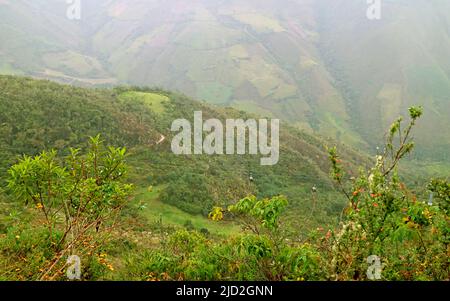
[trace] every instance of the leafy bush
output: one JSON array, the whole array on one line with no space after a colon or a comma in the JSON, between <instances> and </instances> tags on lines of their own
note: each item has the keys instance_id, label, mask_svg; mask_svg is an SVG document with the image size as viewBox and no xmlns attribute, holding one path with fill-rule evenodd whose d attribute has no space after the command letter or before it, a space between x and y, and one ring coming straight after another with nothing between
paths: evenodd
<instances>
[{"instance_id":1,"label":"leafy bush","mask_svg":"<svg viewBox=\"0 0 450 301\"><path fill-rule=\"evenodd\" d=\"M155 227L159 233L157 244L143 246L145 239L125 238L111 231L113 225L128 197L131 186L120 181L126 172L125 149L103 148L99 137L92 138L90 151L82 157L76 149L66 159L60 159L55 152L44 152L35 157L25 157L10 169L9 188L28 206L28 210L16 210L12 204L3 204L0 210L7 212L0 221L0 265L7 267L0 272L0 279L17 280L62 279L65 270L64 257L75 252L82 257L83 279L172 280L369 280L374 258L380 258L379 278L383 280L448 280L450 273L450 220L448 214L450 195L450 185L446 179L433 179L427 186L433 197L422 200L406 187L398 174L398 163L414 149L411 130L422 113L421 108L410 108L410 123L402 130L402 119L398 119L390 128L383 153L377 156L373 167L360 170L358 175L349 179L336 147L328 149L331 166L331 177L346 199L347 204L339 215L339 223L328 229L318 228L302 241L295 229L286 229L282 217L289 205L286 196L274 196L267 198L248 196L225 208L213 205L208 190L211 186L206 177L187 172L169 174L173 179L161 196L163 201L169 203L181 200L185 210L198 213L210 208L209 218L214 221L231 220L242 224L242 232L226 237L214 237L205 229L196 232L191 221L187 220L183 229L164 228L160 221ZM126 229L133 235L142 235L147 223ZM122 218L136 218L132 207L128 207ZM122 260L123 267L117 272L113 264L114 260Z\"/></svg>"},{"instance_id":2,"label":"leafy bush","mask_svg":"<svg viewBox=\"0 0 450 301\"><path fill-rule=\"evenodd\" d=\"M10 177L8 186L16 198L40 213L30 224L24 223L28 228L9 228L6 237L2 242L2 251L23 264L27 265L25 276L31 279L60 279L66 266L65 259L70 255L76 255L88 263L92 262L92 258L108 236L114 221L127 199L132 186L118 181L126 174L125 155L125 149L111 147L105 150L99 136L91 138L91 146L86 155L81 156L79 150L72 149L70 155L64 160L60 160L57 156L56 151L44 152L34 158L25 156L9 170ZM30 262L37 261L40 265L39 273Z\"/></svg>"},{"instance_id":3,"label":"leafy bush","mask_svg":"<svg viewBox=\"0 0 450 301\"><path fill-rule=\"evenodd\" d=\"M320 245L329 270L329 279L346 280L352 279L359 280L367 279L367 258L372 255L378 256L384 264L382 279L391 280L443 280L449 277L449 254L448 235L450 228L449 218L444 207L422 202L401 182L396 172L399 161L413 149L414 144L410 138L411 129L422 113L421 108L410 108L410 124L401 132L402 119L398 119L392 126L388 135L383 155L377 156L375 166L367 172L362 170L360 176L352 181L350 192L346 191L341 163L334 148L329 150L333 177L348 199L348 205L344 210L341 226L334 231L330 230L322 240ZM431 189L438 191L439 198L446 199L448 183L432 181Z\"/></svg>"}]
</instances>

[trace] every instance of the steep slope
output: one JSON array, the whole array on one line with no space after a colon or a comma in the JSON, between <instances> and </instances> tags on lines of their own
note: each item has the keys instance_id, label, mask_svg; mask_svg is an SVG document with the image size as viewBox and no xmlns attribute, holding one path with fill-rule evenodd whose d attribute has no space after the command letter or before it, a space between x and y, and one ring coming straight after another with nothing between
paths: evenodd
<instances>
[{"instance_id":1,"label":"steep slope","mask_svg":"<svg viewBox=\"0 0 450 301\"><path fill-rule=\"evenodd\" d=\"M361 136L376 139L367 141L374 148L381 135L390 122L413 104L422 104L427 112L416 135L418 144L416 156L421 157L427 156L439 160L449 160L448 148L450 141L450 84L450 1L384 1L381 12L381 21L368 21L363 11L368 8L364 2L342 0L332 2L323 0L316 3L316 7L320 38L319 48L326 67L336 80L336 85L346 100L346 107L353 120L353 126L357 127Z\"/></svg>"},{"instance_id":2,"label":"steep slope","mask_svg":"<svg viewBox=\"0 0 450 301\"><path fill-rule=\"evenodd\" d=\"M62 156L67 153L69 147L85 147L87 138L100 133L108 144L128 146L130 155L127 162L132 166L131 179L138 187L158 186L161 190L160 198L162 202L171 204L191 213L207 214L213 205L226 204L252 193L263 197L281 194L290 196L292 215L311 217L312 199L311 188L317 186L317 215L309 222L330 221L343 206L343 199L336 193L328 176L329 166L324 146L335 142L321 140L282 123L280 134L280 162L274 166L260 166L260 156L239 155L210 156L206 155L178 156L172 153L170 144L175 133L170 131L172 121L179 118L192 120L194 111L203 111L204 119L215 118L222 120L229 118L249 119L252 115L229 108L220 108L193 101L181 95L159 90L132 88L117 88L113 90L96 90L60 85L52 82L5 76L0 76L0 131L1 177L5 178L5 170L16 161L17 155L26 154L33 155L44 149L57 148ZM349 168L355 170L356 166L368 163L366 157L341 145L342 156Z\"/></svg>"},{"instance_id":3,"label":"steep slope","mask_svg":"<svg viewBox=\"0 0 450 301\"><path fill-rule=\"evenodd\" d=\"M216 1L197 0L188 2L173 0L163 2L136 0L129 1L107 0L83 2L81 21L71 21L65 18L66 7L64 1L50 0L45 6L36 4L29 8L26 1L8 1L0 3L0 9L6 17L2 20L5 31L0 37L8 38L11 33L8 28L16 28L15 39L22 41L21 49L27 49L27 53L17 52L5 43L3 73L22 73L81 85L123 83L158 86L180 91L215 104L227 105L268 116L275 116L295 122L301 128L339 138L355 145L364 146L365 142L349 126L343 100L320 61L319 54L314 44L317 37L311 1L288 1L283 7L275 0L265 1L263 5L258 1ZM17 28L15 19L23 20L24 25Z\"/></svg>"},{"instance_id":4,"label":"steep slope","mask_svg":"<svg viewBox=\"0 0 450 301\"><path fill-rule=\"evenodd\" d=\"M358 0L268 0L262 1L182 0L108 0L82 1L81 20L70 20L65 16L68 5L64 0L30 1L2 0L0 4L0 73L25 74L81 85L111 85L117 83L157 86L180 91L201 100L253 112L263 116L277 116L309 132L331 137L373 153L385 127L411 104L423 104L427 112L417 136L420 147L414 156L420 159L449 160L447 149L450 143L449 128L450 73L449 2L444 0L383 1L381 20L371 21L366 18L367 2Z\"/></svg>"}]
</instances>

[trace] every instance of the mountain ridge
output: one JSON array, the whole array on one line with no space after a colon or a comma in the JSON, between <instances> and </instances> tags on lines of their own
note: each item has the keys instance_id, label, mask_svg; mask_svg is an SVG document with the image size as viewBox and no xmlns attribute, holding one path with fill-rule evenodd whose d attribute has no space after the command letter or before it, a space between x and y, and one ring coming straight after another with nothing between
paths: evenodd
<instances>
[{"instance_id":1,"label":"mountain ridge","mask_svg":"<svg viewBox=\"0 0 450 301\"><path fill-rule=\"evenodd\" d=\"M0 76L0 155L0 179L4 179L8 168L17 161L17 157L22 154L35 155L44 150L57 149L61 155L68 155L69 147L85 148L89 136L102 135L102 139L110 145L126 146L129 154L128 163L133 168L129 178L139 187L158 186L161 190L161 201L193 214L207 214L214 205L229 204L249 194L254 194L264 198L283 193L291 198L291 216L306 214L311 204L311 188L316 187L320 192L319 196L321 213L317 219L331 221L345 203L334 187L329 177L330 166L325 146L334 145L335 141L314 137L283 122L280 131L280 159L278 164L273 166L260 166L260 156L244 155L183 155L179 156L172 153L170 143L176 133L171 131L172 120L183 118L192 121L194 111L202 111L204 119L215 118L221 120L258 118L258 116L233 109L213 106L192 100L185 96L167 91L134 87L117 87L113 89L88 89L59 84L44 80L10 76ZM340 144L340 150L346 166L356 174L358 166L367 166L370 162L367 156ZM166 137L161 144L161 136Z\"/></svg>"},{"instance_id":2,"label":"mountain ridge","mask_svg":"<svg viewBox=\"0 0 450 301\"><path fill-rule=\"evenodd\" d=\"M446 56L450 51L450 43L448 38L449 4L443 1L391 1L384 3L380 21L371 21L366 18L367 5L365 1L289 0L280 5L278 1L216 1L194 0L189 5L177 0L165 1L164 6L157 0L102 0L83 3L81 20L68 20L65 15L67 8L65 0L36 1L31 5L23 1L3 1L0 5L0 37L4 42L0 47L0 73L26 74L81 85L113 86L121 83L146 86L160 86L170 90L178 90L197 99L283 119L307 131L334 138L374 154L384 128L395 118L413 104L423 104L427 112L416 137L419 146L413 158L440 161L449 161L447 149L450 139L448 132L438 130L448 128L450 89L450 65Z\"/></svg>"}]
</instances>

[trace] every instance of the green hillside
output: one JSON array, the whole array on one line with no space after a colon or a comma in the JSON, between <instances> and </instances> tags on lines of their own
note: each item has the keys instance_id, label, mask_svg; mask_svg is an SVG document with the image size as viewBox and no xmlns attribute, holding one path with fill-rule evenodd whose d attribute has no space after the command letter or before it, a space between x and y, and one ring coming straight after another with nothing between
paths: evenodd
<instances>
[{"instance_id":1,"label":"green hillside","mask_svg":"<svg viewBox=\"0 0 450 301\"><path fill-rule=\"evenodd\" d=\"M311 228L320 223L332 222L346 202L336 194L334 186L328 176L329 168L325 146L335 143L311 136L286 124L282 125L280 135L280 162L274 166L261 166L259 156L177 156L172 153L170 145L173 134L170 130L172 121L179 118L193 119L193 111L203 110L204 119L211 118L239 118L248 119L252 115L229 108L221 108L194 101L182 95L160 90L140 88L90 89L61 85L47 81L38 81L26 78L0 76L0 151L1 155L0 176L4 179L8 168L17 161L17 156L23 154L34 155L43 150L57 149L61 155L67 155L70 147L85 149L89 136L101 135L107 144L127 147L129 154L127 161L131 166L130 180L144 190L150 186L161 187L157 196L162 203L170 205L192 214L206 216L213 206L229 204L251 193L264 197L283 194L291 198L288 222L297 223L302 216L309 216L313 203L312 187L317 187L317 215L301 227ZM356 171L358 166L368 164L367 157L342 146L343 155L349 168Z\"/></svg>"},{"instance_id":2,"label":"green hillside","mask_svg":"<svg viewBox=\"0 0 450 301\"><path fill-rule=\"evenodd\" d=\"M446 1L389 1L383 5L383 14L380 22L369 22L364 15L357 13L366 10L366 4L361 1L350 1L340 0L331 5L326 1L318 1L317 10L321 12L318 22L321 39L318 47L327 68L336 81L336 85L346 100L346 108L352 118L352 126L357 129L361 136L374 139L365 139L374 149L377 145L373 141L378 141L382 136L373 136L374 132L382 133L382 129L389 125L392 119L404 112L410 105L421 103L429 113L422 121L422 125L415 135L419 145L416 151L416 158L431 158L435 161L448 161L449 128L450 100L450 62L447 57L450 52L449 31L450 3Z\"/></svg>"},{"instance_id":3,"label":"green hillside","mask_svg":"<svg viewBox=\"0 0 450 301\"><path fill-rule=\"evenodd\" d=\"M450 56L450 0L382 0L380 19L372 20L367 13L371 1L357 0L32 0L0 0L0 281L389 281L450 281ZM276 161L266 166L263 159ZM214 146L214 155L205 154Z\"/></svg>"},{"instance_id":4,"label":"green hillside","mask_svg":"<svg viewBox=\"0 0 450 301\"><path fill-rule=\"evenodd\" d=\"M193 100L180 94L156 89L132 87L117 87L113 89L89 89L20 77L0 76L0 280L182 280L373 280L367 272L367 258L375 253L385 265L379 280L444 280L448 278L449 262L449 179L428 179L426 188L420 177L429 173L446 174L446 167L425 165L417 169L408 162L397 169L400 160L413 150L411 130L424 112L420 107L409 107L408 128L398 120L387 133L386 154L373 162L363 155L341 144L325 150L325 146L336 145L335 141L314 137L284 123L280 131L280 162L273 166L260 166L259 156L212 156L174 155L169 144L174 134L170 130L172 121L179 118L192 120L194 111L202 110L205 118L248 118L256 116L230 108L217 107ZM70 262L78 259L81 266L78 275L71 270Z\"/></svg>"},{"instance_id":5,"label":"green hillside","mask_svg":"<svg viewBox=\"0 0 450 301\"><path fill-rule=\"evenodd\" d=\"M383 6L382 20L373 22L366 18L367 3L359 0L313 1L268 0L262 4L257 1L196 1L187 5L175 0L166 2L133 0L127 1L113 0L85 1L81 20L71 21L64 15L68 5L62 0L42 1L0 1L0 74L23 74L84 86L109 86L120 84L155 86L178 91L197 99L224 106L230 106L262 115L279 117L308 132L336 139L373 154L383 131L394 118L413 104L421 104L429 111L416 135L419 146L413 158L437 162L448 161L449 127L450 65L448 59L450 48L448 28L450 7L447 1L387 1Z\"/></svg>"},{"instance_id":6,"label":"green hillside","mask_svg":"<svg viewBox=\"0 0 450 301\"><path fill-rule=\"evenodd\" d=\"M192 120L194 111L202 110L204 118L243 118L258 117L232 108L216 107L192 100L181 94L155 89L132 87L119 87L112 89L87 89L15 76L0 76L0 267L0 280L64 280L71 277L69 263L73 255L78 256L82 269L77 279L88 280L366 280L367 258L375 252L386 263L381 280L443 280L448 278L449 188L446 178L421 181L429 173L446 174L446 166L421 166L422 170L408 164L400 165L401 178L396 173L398 161L412 151L409 128L402 131L398 142L388 143L386 156L377 158L377 163L343 145L326 150L325 146L336 145L335 141L314 137L286 124L280 126L280 162L273 166L261 166L258 156L242 155L238 156L174 155L169 144L174 134L170 130L172 121L179 118ZM413 107L409 109L411 128L423 113L422 109ZM386 141L396 141L401 126L395 122ZM427 199L429 191L434 192L434 199Z\"/></svg>"}]
</instances>

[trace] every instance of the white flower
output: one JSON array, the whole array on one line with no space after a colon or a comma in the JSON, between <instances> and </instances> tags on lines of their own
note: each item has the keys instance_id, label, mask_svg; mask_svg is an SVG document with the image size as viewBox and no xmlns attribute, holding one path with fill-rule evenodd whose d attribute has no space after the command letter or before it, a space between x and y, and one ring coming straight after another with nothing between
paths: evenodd
<instances>
[{"instance_id":1,"label":"white flower","mask_svg":"<svg viewBox=\"0 0 450 301\"><path fill-rule=\"evenodd\" d=\"M376 165L377 167L381 167L383 162L383 156L379 155L377 156L376 157Z\"/></svg>"}]
</instances>

